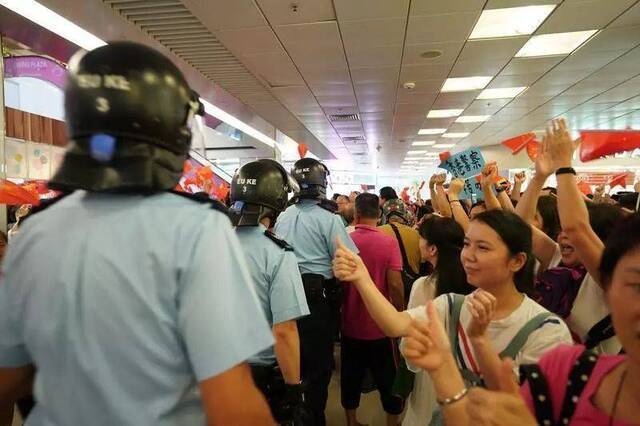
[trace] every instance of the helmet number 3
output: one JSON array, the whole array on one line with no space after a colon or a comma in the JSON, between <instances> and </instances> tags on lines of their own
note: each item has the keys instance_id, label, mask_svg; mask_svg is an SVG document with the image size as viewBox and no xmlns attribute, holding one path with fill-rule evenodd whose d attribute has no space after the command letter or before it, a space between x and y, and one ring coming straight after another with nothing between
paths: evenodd
<instances>
[{"instance_id":1,"label":"helmet number 3","mask_svg":"<svg viewBox=\"0 0 640 426\"><path fill-rule=\"evenodd\" d=\"M243 186L242 191L244 193L248 192L247 191L247 187L245 186Z\"/></svg>"},{"instance_id":2,"label":"helmet number 3","mask_svg":"<svg viewBox=\"0 0 640 426\"><path fill-rule=\"evenodd\" d=\"M100 112L107 113L110 109L110 105L108 99L107 99L103 97L97 97L96 100L96 109Z\"/></svg>"}]
</instances>

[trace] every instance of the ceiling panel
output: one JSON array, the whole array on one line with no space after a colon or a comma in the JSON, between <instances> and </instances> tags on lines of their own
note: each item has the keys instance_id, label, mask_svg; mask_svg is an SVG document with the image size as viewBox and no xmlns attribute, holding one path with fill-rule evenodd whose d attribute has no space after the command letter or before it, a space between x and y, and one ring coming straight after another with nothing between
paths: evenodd
<instances>
[{"instance_id":1,"label":"ceiling panel","mask_svg":"<svg viewBox=\"0 0 640 426\"><path fill-rule=\"evenodd\" d=\"M327 22L321 22L305 24L275 26L274 29L280 39L287 49L291 46L305 46L309 49L314 49L321 46L342 47L342 43L336 21L329 21Z\"/></svg>"},{"instance_id":2,"label":"ceiling panel","mask_svg":"<svg viewBox=\"0 0 640 426\"><path fill-rule=\"evenodd\" d=\"M357 103L354 95L350 94L351 95L335 96L317 96L318 103L324 108L356 107Z\"/></svg>"},{"instance_id":3,"label":"ceiling panel","mask_svg":"<svg viewBox=\"0 0 640 426\"><path fill-rule=\"evenodd\" d=\"M402 46L405 32L406 19L402 18L394 19L381 19L365 21L359 21L345 22L340 24L340 30L347 52L383 46Z\"/></svg>"},{"instance_id":4,"label":"ceiling panel","mask_svg":"<svg viewBox=\"0 0 640 426\"><path fill-rule=\"evenodd\" d=\"M416 93L404 89L398 92L397 100L402 103L413 104L425 105L430 106L435 100L437 96L437 93L424 93L426 94Z\"/></svg>"},{"instance_id":5,"label":"ceiling panel","mask_svg":"<svg viewBox=\"0 0 640 426\"><path fill-rule=\"evenodd\" d=\"M349 70L345 67L334 69L311 68L313 67L304 70L304 77L307 82L311 84L338 84L351 85L351 80L349 74Z\"/></svg>"},{"instance_id":6,"label":"ceiling panel","mask_svg":"<svg viewBox=\"0 0 640 426\"><path fill-rule=\"evenodd\" d=\"M410 18L407 33L406 44L417 44L439 42L465 41L470 33L479 15L479 11L477 12L449 14L443 15L415 16Z\"/></svg>"},{"instance_id":7,"label":"ceiling panel","mask_svg":"<svg viewBox=\"0 0 640 426\"><path fill-rule=\"evenodd\" d=\"M440 93L437 98L433 105L432 109L461 109L466 107L477 97L480 92L478 91L465 91L467 92L462 92Z\"/></svg>"},{"instance_id":8,"label":"ceiling panel","mask_svg":"<svg viewBox=\"0 0 640 426\"><path fill-rule=\"evenodd\" d=\"M564 0L489 0L486 4L485 9L492 9L507 8L524 6L537 5L557 4L562 2Z\"/></svg>"},{"instance_id":9,"label":"ceiling panel","mask_svg":"<svg viewBox=\"0 0 640 426\"><path fill-rule=\"evenodd\" d=\"M396 46L376 47L364 49L347 50L349 65L351 67L372 67L379 66L383 67L394 66L399 66L401 61L402 51L402 45Z\"/></svg>"},{"instance_id":10,"label":"ceiling panel","mask_svg":"<svg viewBox=\"0 0 640 426\"><path fill-rule=\"evenodd\" d=\"M324 21L335 20L335 16L333 6L331 0L298 0L294 3L287 2L280 0L256 0L271 25L293 24L319 22ZM294 10L293 4L297 6Z\"/></svg>"},{"instance_id":11,"label":"ceiling panel","mask_svg":"<svg viewBox=\"0 0 640 426\"><path fill-rule=\"evenodd\" d=\"M499 60L483 61L484 60L476 61L458 61L453 67L449 76L453 78L473 76L493 76L498 74L505 66L509 60L507 57Z\"/></svg>"},{"instance_id":12,"label":"ceiling panel","mask_svg":"<svg viewBox=\"0 0 640 426\"><path fill-rule=\"evenodd\" d=\"M234 30L219 31L215 33L216 37L229 49L233 51L235 55L255 54L273 52L282 52L282 46L269 26L262 27Z\"/></svg>"},{"instance_id":13,"label":"ceiling panel","mask_svg":"<svg viewBox=\"0 0 640 426\"><path fill-rule=\"evenodd\" d=\"M458 60L460 61L479 62L491 61L497 59L510 59L516 54L529 38L530 37L514 37L485 40L470 40L466 42Z\"/></svg>"},{"instance_id":14,"label":"ceiling panel","mask_svg":"<svg viewBox=\"0 0 640 426\"><path fill-rule=\"evenodd\" d=\"M538 30L536 34L543 34L584 30L601 29L638 0L583 0L578 2L568 2L566 1L559 5L549 18L544 22Z\"/></svg>"},{"instance_id":15,"label":"ceiling panel","mask_svg":"<svg viewBox=\"0 0 640 426\"><path fill-rule=\"evenodd\" d=\"M304 83L298 71L295 67L289 56L285 52L277 53L266 53L241 56L241 61L258 77L266 81L269 86L278 86L301 85Z\"/></svg>"},{"instance_id":16,"label":"ceiling panel","mask_svg":"<svg viewBox=\"0 0 640 426\"><path fill-rule=\"evenodd\" d=\"M511 101L511 99L495 99L493 100L476 100L471 103L464 113L466 115L492 115L500 109Z\"/></svg>"},{"instance_id":17,"label":"ceiling panel","mask_svg":"<svg viewBox=\"0 0 640 426\"><path fill-rule=\"evenodd\" d=\"M544 73L551 69L564 59L563 57L553 56L555 57L529 58L513 58L501 72L500 75L519 75L533 73Z\"/></svg>"},{"instance_id":18,"label":"ceiling panel","mask_svg":"<svg viewBox=\"0 0 640 426\"><path fill-rule=\"evenodd\" d=\"M518 87L529 86L532 84L542 76L542 73L528 73L530 74L510 75L499 75L493 79L487 87L488 88L501 88Z\"/></svg>"},{"instance_id":19,"label":"ceiling panel","mask_svg":"<svg viewBox=\"0 0 640 426\"><path fill-rule=\"evenodd\" d=\"M452 66L448 64L436 64L434 65L418 65L402 66L400 78L402 84L403 83L408 81L427 80L442 79L446 78Z\"/></svg>"},{"instance_id":20,"label":"ceiling panel","mask_svg":"<svg viewBox=\"0 0 640 426\"><path fill-rule=\"evenodd\" d=\"M640 3L637 3L629 9L623 14L614 21L609 27L619 27L636 25L640 25Z\"/></svg>"},{"instance_id":21,"label":"ceiling panel","mask_svg":"<svg viewBox=\"0 0 640 426\"><path fill-rule=\"evenodd\" d=\"M395 84L398 78L399 70L397 66L391 66L389 67L367 67L363 68L351 67L351 74L354 84L378 83L379 82L392 82Z\"/></svg>"},{"instance_id":22,"label":"ceiling panel","mask_svg":"<svg viewBox=\"0 0 640 426\"><path fill-rule=\"evenodd\" d=\"M411 16L417 16L442 14L479 11L484 7L485 0L413 0L411 7Z\"/></svg>"},{"instance_id":23,"label":"ceiling panel","mask_svg":"<svg viewBox=\"0 0 640 426\"><path fill-rule=\"evenodd\" d=\"M181 0L185 5L196 14L203 24L213 31L232 29L260 27L267 25L267 23L259 9L256 6L253 0L236 0L232 1L224 0L208 0L206 3L201 0Z\"/></svg>"},{"instance_id":24,"label":"ceiling panel","mask_svg":"<svg viewBox=\"0 0 640 426\"><path fill-rule=\"evenodd\" d=\"M344 84L310 84L309 86L311 90L315 96L338 96L342 95L351 91L351 86Z\"/></svg>"},{"instance_id":25,"label":"ceiling panel","mask_svg":"<svg viewBox=\"0 0 640 426\"><path fill-rule=\"evenodd\" d=\"M342 47L338 46L320 46L310 49L302 45L297 45L289 46L285 45L288 52L298 66L304 72L310 68L323 69L347 68L347 64Z\"/></svg>"},{"instance_id":26,"label":"ceiling panel","mask_svg":"<svg viewBox=\"0 0 640 426\"><path fill-rule=\"evenodd\" d=\"M407 10L409 5L410 0L395 0L391 1L387 0L334 0L334 4L337 16L341 22L344 21L363 20L383 18L405 18L407 14Z\"/></svg>"}]
</instances>

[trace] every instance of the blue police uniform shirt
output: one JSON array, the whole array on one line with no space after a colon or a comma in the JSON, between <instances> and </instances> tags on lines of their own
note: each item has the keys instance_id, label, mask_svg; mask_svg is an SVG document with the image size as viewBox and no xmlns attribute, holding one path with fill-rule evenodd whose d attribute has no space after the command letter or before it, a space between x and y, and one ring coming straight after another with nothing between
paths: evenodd
<instances>
[{"instance_id":1,"label":"blue police uniform shirt","mask_svg":"<svg viewBox=\"0 0 640 426\"><path fill-rule=\"evenodd\" d=\"M258 297L267 320L271 326L280 323L309 315L309 310L300 273L295 255L292 251L286 251L265 235L266 227L261 224L257 226L244 226L236 228L236 232L241 244L245 249L245 254L248 265ZM271 365L276 362L275 349L271 347L248 359L249 363L257 365Z\"/></svg>"},{"instance_id":2,"label":"blue police uniform shirt","mask_svg":"<svg viewBox=\"0 0 640 426\"><path fill-rule=\"evenodd\" d=\"M332 263L333 257L337 248L335 240L339 236L344 245L357 254L358 250L347 232L339 216L317 205L318 201L304 199L299 202L287 208L278 218L274 228L275 232L292 246L297 257L300 270L303 275L307 273L323 275L327 280L333 278Z\"/></svg>"},{"instance_id":3,"label":"blue police uniform shirt","mask_svg":"<svg viewBox=\"0 0 640 426\"><path fill-rule=\"evenodd\" d=\"M0 290L0 367L16 367L33 363L36 367L35 398L38 403L26 422L30 425L202 425L206 422L197 382L220 374L273 344L272 334L258 301L238 240L227 217L206 205L168 192L149 196L93 194L77 191L25 222L20 233L9 248L3 267L4 277Z\"/></svg>"}]
</instances>

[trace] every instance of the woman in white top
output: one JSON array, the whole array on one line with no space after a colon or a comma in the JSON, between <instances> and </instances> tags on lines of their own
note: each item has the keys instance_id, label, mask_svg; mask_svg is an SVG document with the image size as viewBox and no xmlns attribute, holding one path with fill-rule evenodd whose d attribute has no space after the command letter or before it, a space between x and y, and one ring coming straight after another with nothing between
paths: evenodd
<instances>
[{"instance_id":1,"label":"woman in white top","mask_svg":"<svg viewBox=\"0 0 640 426\"><path fill-rule=\"evenodd\" d=\"M462 228L454 219L435 215L430 215L424 219L418 229L420 236L419 244L422 261L430 263L434 271L431 275L419 279L413 284L408 304L408 309L424 306L431 300L442 294L451 293L468 294L475 289L467 283L466 276L460 258L460 254L464 241L464 232ZM413 389L407 401L407 407L403 421L403 426L423 426L433 411L435 399L430 377L423 370L416 372Z\"/></svg>"},{"instance_id":2,"label":"woman in white top","mask_svg":"<svg viewBox=\"0 0 640 426\"><path fill-rule=\"evenodd\" d=\"M461 253L461 260L469 283L480 289L466 297L460 310L458 324L453 324L452 320L456 297L449 293L436 298L434 304L447 330L453 333L460 345L453 344L455 357L460 368L479 375L487 364L494 362L495 354L506 350L522 328L533 320L544 316L535 329L530 331L513 357L516 364L536 362L543 353L559 344L573 342L565 324L527 296L533 286L533 264L531 254L531 228L515 214L499 210L491 210L478 215L470 222ZM424 306L398 313L376 288L360 258L341 245L334 258L334 273L340 281L349 282L356 286L370 314L383 331L389 336L405 336L408 332L413 318L424 318ZM478 300L494 298L493 320L489 323L486 333L489 339L472 340L481 318L478 311L483 305ZM486 374L483 378L488 387L492 385L495 379ZM429 419L425 418L423 424L428 424ZM467 330L471 331L471 336L467 336Z\"/></svg>"},{"instance_id":3,"label":"woman in white top","mask_svg":"<svg viewBox=\"0 0 640 426\"><path fill-rule=\"evenodd\" d=\"M576 340L585 344L599 353L617 354L622 349L618 339L614 336L610 321L609 310L604 298L604 293L598 282L598 267L604 246L603 242L614 227L623 219L624 213L619 207L611 205L587 203L577 185L575 171L571 168L573 151L560 156L548 147L552 144L565 139L571 141L564 120L554 120L553 125L548 131L536 161L536 172L525 193L516 207L516 213L529 223L534 224L537 202L541 189L550 175L556 172L557 178L558 210L561 228L556 242L533 226L533 252L540 262L537 285L538 301L548 309L565 319ZM572 142L564 144L576 148Z\"/></svg>"}]
</instances>

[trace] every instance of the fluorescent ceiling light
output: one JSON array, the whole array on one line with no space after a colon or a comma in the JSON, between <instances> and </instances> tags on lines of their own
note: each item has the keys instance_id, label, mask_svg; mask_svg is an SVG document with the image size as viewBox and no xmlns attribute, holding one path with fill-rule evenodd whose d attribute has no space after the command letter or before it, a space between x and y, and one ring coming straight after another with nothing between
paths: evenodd
<instances>
[{"instance_id":1,"label":"fluorescent ceiling light","mask_svg":"<svg viewBox=\"0 0 640 426\"><path fill-rule=\"evenodd\" d=\"M239 163L240 159L238 158L233 158L231 159L220 159L212 160L216 163L223 164L228 164Z\"/></svg>"},{"instance_id":2,"label":"fluorescent ceiling light","mask_svg":"<svg viewBox=\"0 0 640 426\"><path fill-rule=\"evenodd\" d=\"M436 144L435 147L438 148L450 148L456 145L454 144Z\"/></svg>"},{"instance_id":3,"label":"fluorescent ceiling light","mask_svg":"<svg viewBox=\"0 0 640 426\"><path fill-rule=\"evenodd\" d=\"M431 146L435 144L435 141L415 141L411 144L414 146Z\"/></svg>"},{"instance_id":4,"label":"fluorescent ceiling light","mask_svg":"<svg viewBox=\"0 0 640 426\"><path fill-rule=\"evenodd\" d=\"M418 133L420 135L426 135L441 134L445 132L447 130L444 128L433 128L431 129L420 129Z\"/></svg>"},{"instance_id":5,"label":"fluorescent ceiling light","mask_svg":"<svg viewBox=\"0 0 640 426\"><path fill-rule=\"evenodd\" d=\"M435 157L439 156L439 153L433 152L429 152L431 153L428 153L424 156L428 159L431 159L428 157ZM435 148L435 145L434 146Z\"/></svg>"},{"instance_id":6,"label":"fluorescent ceiling light","mask_svg":"<svg viewBox=\"0 0 640 426\"><path fill-rule=\"evenodd\" d=\"M202 98L199 99L203 104L205 108L205 112L240 130L250 136L266 144L271 147L275 147L276 143L275 140L267 136L228 113L207 101Z\"/></svg>"},{"instance_id":7,"label":"fluorescent ceiling light","mask_svg":"<svg viewBox=\"0 0 640 426\"><path fill-rule=\"evenodd\" d=\"M468 136L470 134L467 132L459 132L457 133L454 132L450 133L446 133L441 136L444 138L463 138ZM434 147L438 147L437 143Z\"/></svg>"},{"instance_id":8,"label":"fluorescent ceiling light","mask_svg":"<svg viewBox=\"0 0 640 426\"><path fill-rule=\"evenodd\" d=\"M533 57L559 55L565 55L571 53L595 34L599 30L591 30L587 31L582 31L539 35L531 37L515 56L517 57Z\"/></svg>"},{"instance_id":9,"label":"fluorescent ceiling light","mask_svg":"<svg viewBox=\"0 0 640 426\"><path fill-rule=\"evenodd\" d=\"M428 152L429 151L423 150L417 150L413 151L407 151L406 154L407 155L424 154Z\"/></svg>"},{"instance_id":10,"label":"fluorescent ceiling light","mask_svg":"<svg viewBox=\"0 0 640 426\"><path fill-rule=\"evenodd\" d=\"M432 110L427 114L427 118L443 118L456 117L460 115L464 110L462 109L443 109L441 110Z\"/></svg>"},{"instance_id":11,"label":"fluorescent ceiling light","mask_svg":"<svg viewBox=\"0 0 640 426\"><path fill-rule=\"evenodd\" d=\"M480 39L526 35L532 34L554 9L557 5L536 5L529 6L484 10L468 39Z\"/></svg>"},{"instance_id":12,"label":"fluorescent ceiling light","mask_svg":"<svg viewBox=\"0 0 640 426\"><path fill-rule=\"evenodd\" d=\"M470 115L468 116L461 116L456 119L455 122L460 123L474 123L487 121L492 116L490 115L480 115L474 116Z\"/></svg>"},{"instance_id":13,"label":"fluorescent ceiling light","mask_svg":"<svg viewBox=\"0 0 640 426\"><path fill-rule=\"evenodd\" d=\"M493 99L514 98L528 88L525 86L523 87L501 88L484 89L476 99Z\"/></svg>"},{"instance_id":14,"label":"fluorescent ceiling light","mask_svg":"<svg viewBox=\"0 0 640 426\"><path fill-rule=\"evenodd\" d=\"M24 17L75 44L87 50L91 50L98 47L106 45L107 43L58 14L37 2L33 0L0 0L1 5Z\"/></svg>"},{"instance_id":15,"label":"fluorescent ceiling light","mask_svg":"<svg viewBox=\"0 0 640 426\"><path fill-rule=\"evenodd\" d=\"M448 78L445 82L441 90L442 93L448 92L469 91L482 89L487 86L494 76L474 76L472 77L452 78Z\"/></svg>"}]
</instances>

